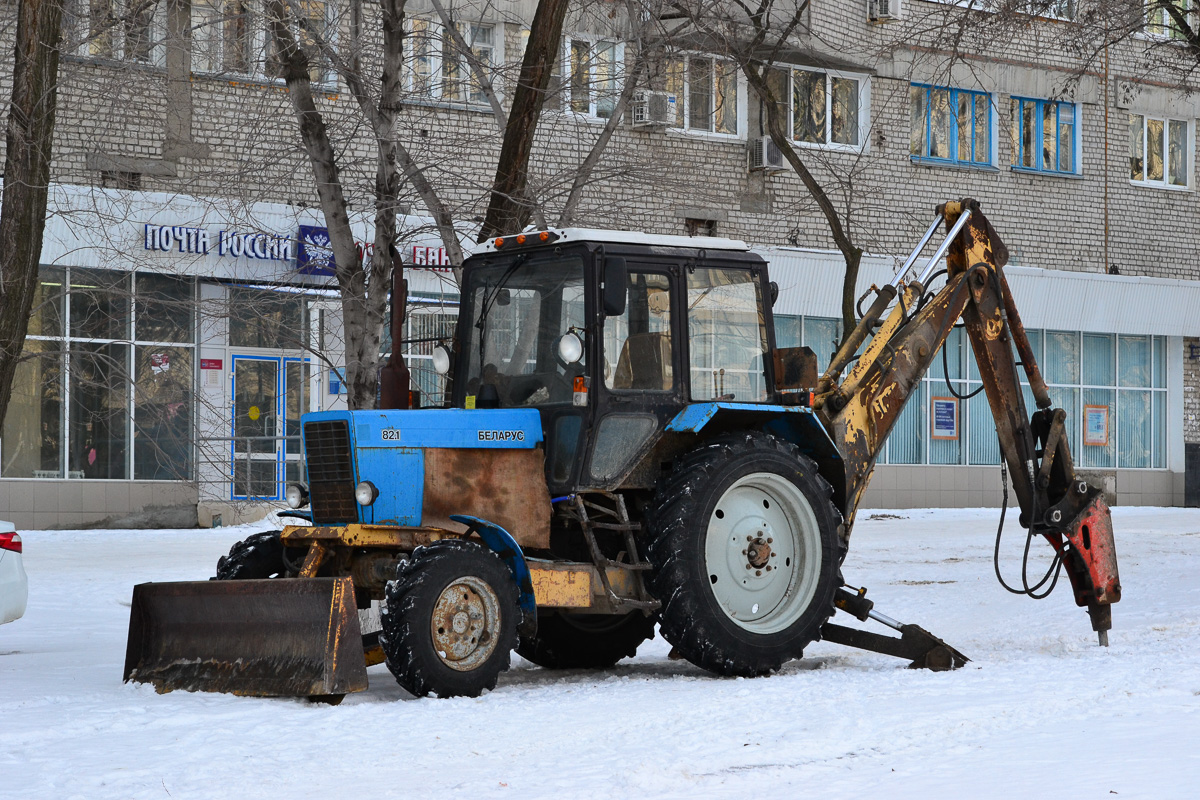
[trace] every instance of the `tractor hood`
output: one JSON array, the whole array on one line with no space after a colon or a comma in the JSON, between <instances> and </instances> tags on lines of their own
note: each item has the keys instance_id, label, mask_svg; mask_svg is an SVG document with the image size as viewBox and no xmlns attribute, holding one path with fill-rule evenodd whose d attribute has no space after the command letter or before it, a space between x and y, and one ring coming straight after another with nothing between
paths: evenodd
<instances>
[{"instance_id":1,"label":"tractor hood","mask_svg":"<svg viewBox=\"0 0 1200 800\"><path fill-rule=\"evenodd\" d=\"M533 409L422 409L410 410L316 412L302 416L302 435L313 522L318 525L366 524L371 525L428 526L458 530L464 527L450 520L452 514L482 517L509 530L522 546L548 546L550 505L544 472L543 438L540 413ZM377 497L367 506L355 502L355 487L366 480L375 486Z\"/></svg>"}]
</instances>

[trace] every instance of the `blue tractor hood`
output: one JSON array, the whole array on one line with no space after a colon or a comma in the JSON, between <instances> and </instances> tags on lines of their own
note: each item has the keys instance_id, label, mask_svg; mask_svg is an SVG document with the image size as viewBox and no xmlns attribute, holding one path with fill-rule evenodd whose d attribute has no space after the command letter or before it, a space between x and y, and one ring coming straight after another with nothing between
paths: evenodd
<instances>
[{"instance_id":1,"label":"blue tractor hood","mask_svg":"<svg viewBox=\"0 0 1200 800\"><path fill-rule=\"evenodd\" d=\"M304 414L301 425L314 520L319 524L342 524L354 522L408 526L445 524L444 515L430 519L427 492L432 486L435 505L448 493L455 497L455 513L476 513L478 501L469 480L477 470L494 471L499 463L510 464L517 454L506 455L500 451L530 451L543 441L540 413L535 409L420 409L410 410L329 411ZM354 484L369 480L379 493L374 503L366 507L358 506L352 499ZM529 454L531 458L518 458L545 493L540 457ZM449 479L432 477L434 484L427 484L427 468L433 463L456 465ZM433 451L488 451L474 454L429 453ZM462 487L450 486L461 476L465 481Z\"/></svg>"},{"instance_id":2,"label":"blue tractor hood","mask_svg":"<svg viewBox=\"0 0 1200 800\"><path fill-rule=\"evenodd\" d=\"M349 419L355 448L500 448L515 449L532 448L542 441L541 417L536 409L499 409L479 410L457 409L420 409L412 410L333 411L304 414L304 422L343 419Z\"/></svg>"}]
</instances>

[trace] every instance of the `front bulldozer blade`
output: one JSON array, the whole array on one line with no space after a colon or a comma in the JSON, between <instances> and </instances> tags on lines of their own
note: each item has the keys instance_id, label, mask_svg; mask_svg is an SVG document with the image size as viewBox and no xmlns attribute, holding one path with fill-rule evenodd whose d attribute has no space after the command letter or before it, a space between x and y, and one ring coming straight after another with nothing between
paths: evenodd
<instances>
[{"instance_id":1,"label":"front bulldozer blade","mask_svg":"<svg viewBox=\"0 0 1200 800\"><path fill-rule=\"evenodd\" d=\"M366 689L368 684L353 586L349 577L153 583L134 586L124 676L125 681L152 683L160 693L173 690L207 691L256 696L337 696Z\"/></svg>"}]
</instances>

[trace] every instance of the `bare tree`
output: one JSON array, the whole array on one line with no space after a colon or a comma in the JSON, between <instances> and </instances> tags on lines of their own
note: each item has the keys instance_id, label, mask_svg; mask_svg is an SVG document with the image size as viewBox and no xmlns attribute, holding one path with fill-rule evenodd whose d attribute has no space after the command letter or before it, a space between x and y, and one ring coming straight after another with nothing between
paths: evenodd
<instances>
[{"instance_id":1,"label":"bare tree","mask_svg":"<svg viewBox=\"0 0 1200 800\"><path fill-rule=\"evenodd\" d=\"M20 0L14 57L13 85L6 139L3 198L0 210L0 426L6 414L14 375L23 346L38 274L45 221L56 110L59 52L58 45L62 16L61 0Z\"/></svg>"},{"instance_id":2,"label":"bare tree","mask_svg":"<svg viewBox=\"0 0 1200 800\"><path fill-rule=\"evenodd\" d=\"M784 53L794 48L799 34L804 30L810 0L759 0L755 3L725 3L718 0L681 0L672 4L675 11L690 22L692 30L712 40L716 47L735 61L753 91L763 103L767 130L773 142L816 205L844 262L843 286L841 307L843 338L856 326L855 291L863 250L855 238L852 223L854 212L853 182L829 170L826 184L822 182L792 143L784 110L789 101L770 80L771 71L784 62ZM842 190L843 202L839 204L830 197L830 185Z\"/></svg>"}]
</instances>

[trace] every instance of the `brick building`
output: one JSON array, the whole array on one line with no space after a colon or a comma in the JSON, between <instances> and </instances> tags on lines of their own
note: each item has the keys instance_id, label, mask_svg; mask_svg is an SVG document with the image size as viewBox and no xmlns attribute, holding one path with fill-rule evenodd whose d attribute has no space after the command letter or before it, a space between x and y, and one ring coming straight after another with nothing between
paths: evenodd
<instances>
[{"instance_id":1,"label":"brick building","mask_svg":"<svg viewBox=\"0 0 1200 800\"><path fill-rule=\"evenodd\" d=\"M67 0L53 187L39 303L9 413L0 442L0 516L27 527L77 525L161 506L198 510L201 524L238 518L262 498L274 498L300 465L293 427L299 413L340 403L338 305L323 275L297 268L305 233L323 225L286 90L275 78L259 2L165 0L131 15L118 0ZM906 0L889 21L872 20L866 0L812 0L800 32L778 53L770 79L784 101L790 137L866 254L858 291L885 277L923 231L937 202L967 196L978 198L1012 253L1012 283L1057 402L1068 410L1077 462L1110 489L1118 503L1180 504L1200 498L1200 326L1189 310L1200 306L1196 125L1200 101L1169 64L1188 57L1159 22L1089 61L1064 44L1061 18L1029 15L1007 24L953 5ZM572 10L534 155L532 190L550 224L558 220L577 169L606 123L640 52L648 56L633 105L619 119L573 219L578 225L743 238L763 250L782 289L776 332L782 344L808 344L826 357L836 336L842 262L816 205L791 170L776 167L763 138L765 111L722 47L693 33L662 40L667 22L628 23L612 2L593 2ZM443 3L472 55L463 54L428 0L410 0L404 101L396 134L460 222L465 241L485 206L500 142L499 127L474 70L483 69L506 104L535 3ZM947 414L945 379L968 391L978 385L968 351L957 335L949 341L947 376L938 363L892 436L866 501L879 506L999 504L998 453L985 403L953 403L954 438L935 436L933 408ZM369 242L376 144L328 58L312 68L319 103L336 144L359 240ZM414 331L441 331L453 317L454 288L418 196L410 194L403 251L416 265ZM335 44L353 41L346 5L301 3L310 25ZM975 13L978 32L947 48L934 23ZM0 74L0 95L7 97L12 73ZM6 25L0 47L10 48L14 25Z\"/></svg>"}]
</instances>

